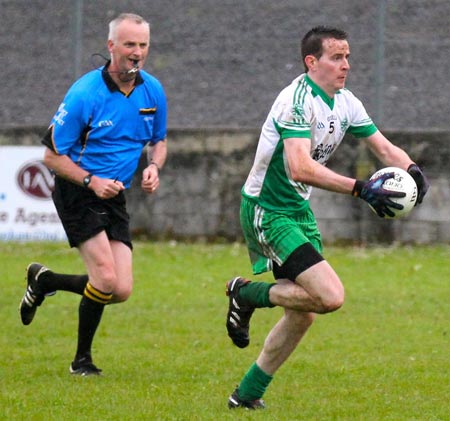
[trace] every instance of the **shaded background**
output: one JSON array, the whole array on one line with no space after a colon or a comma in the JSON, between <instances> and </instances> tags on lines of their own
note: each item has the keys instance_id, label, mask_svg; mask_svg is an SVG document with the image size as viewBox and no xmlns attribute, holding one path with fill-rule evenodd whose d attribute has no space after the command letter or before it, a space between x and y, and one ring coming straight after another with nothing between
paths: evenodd
<instances>
[{"instance_id":1,"label":"shaded background","mask_svg":"<svg viewBox=\"0 0 450 421\"><path fill-rule=\"evenodd\" d=\"M130 11L140 14L149 20L152 27L150 56L146 68L164 83L169 100L169 128L225 127L260 127L273 100L280 90L302 71L299 59L299 43L303 34L313 26L323 24L339 26L348 31L350 36L352 70L347 85L361 99L379 126L386 129L417 130L447 129L450 81L447 76L450 63L450 2L446 0L346 0L339 2L316 0L283 0L271 1L249 0L164 0L96 1L68 0L56 1L32 0L0 0L3 20L0 30L0 53L3 77L0 100L0 127L34 126L47 125L66 91L75 78L94 67L91 58L92 53L108 54L105 46L109 21L121 12Z\"/></svg>"}]
</instances>

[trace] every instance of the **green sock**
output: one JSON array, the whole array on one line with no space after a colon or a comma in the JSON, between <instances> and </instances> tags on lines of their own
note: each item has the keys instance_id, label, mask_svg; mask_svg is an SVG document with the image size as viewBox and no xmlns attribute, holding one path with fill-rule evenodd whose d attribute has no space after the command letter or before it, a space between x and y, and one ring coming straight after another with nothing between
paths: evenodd
<instances>
[{"instance_id":1,"label":"green sock","mask_svg":"<svg viewBox=\"0 0 450 421\"><path fill-rule=\"evenodd\" d=\"M270 288L277 284L274 283L256 282L251 282L240 288L239 293L239 298L243 300L245 304L246 304L256 307L254 308L274 307L274 305L270 302L269 297L269 292Z\"/></svg>"},{"instance_id":2,"label":"green sock","mask_svg":"<svg viewBox=\"0 0 450 421\"><path fill-rule=\"evenodd\" d=\"M273 377L274 376L269 375L259 368L255 361L242 380L238 388L238 392L240 400L250 401L261 398L264 394Z\"/></svg>"}]
</instances>

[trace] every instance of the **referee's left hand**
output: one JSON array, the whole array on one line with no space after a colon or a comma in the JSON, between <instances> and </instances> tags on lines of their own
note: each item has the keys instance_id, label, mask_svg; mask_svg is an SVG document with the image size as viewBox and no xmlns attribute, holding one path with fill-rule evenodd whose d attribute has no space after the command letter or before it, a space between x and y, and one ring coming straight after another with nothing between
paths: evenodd
<instances>
[{"instance_id":1,"label":"referee's left hand","mask_svg":"<svg viewBox=\"0 0 450 421\"><path fill-rule=\"evenodd\" d=\"M145 192L150 194L155 192L158 188L160 183L159 178L159 171L157 165L148 165L144 170L142 174L142 178L141 187Z\"/></svg>"}]
</instances>

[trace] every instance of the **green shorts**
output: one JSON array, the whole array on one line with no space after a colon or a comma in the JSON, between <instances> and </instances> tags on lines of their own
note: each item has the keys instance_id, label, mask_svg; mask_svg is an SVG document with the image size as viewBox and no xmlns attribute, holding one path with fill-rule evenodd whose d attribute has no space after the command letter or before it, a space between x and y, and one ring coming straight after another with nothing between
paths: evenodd
<instances>
[{"instance_id":1,"label":"green shorts","mask_svg":"<svg viewBox=\"0 0 450 421\"><path fill-rule=\"evenodd\" d=\"M315 217L309 206L297 214L286 214L265 209L260 206L250 199L243 197L241 202L240 213L240 222L247 245L254 274L258 274L272 270L272 260L280 266L286 261L293 251L308 241L321 255L322 251L322 241Z\"/></svg>"}]
</instances>

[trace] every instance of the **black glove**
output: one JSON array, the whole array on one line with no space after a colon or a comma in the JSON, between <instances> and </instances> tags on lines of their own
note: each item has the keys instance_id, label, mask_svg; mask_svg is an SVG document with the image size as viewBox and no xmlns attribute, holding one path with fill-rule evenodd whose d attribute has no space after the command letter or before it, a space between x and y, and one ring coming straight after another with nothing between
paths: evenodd
<instances>
[{"instance_id":1,"label":"black glove","mask_svg":"<svg viewBox=\"0 0 450 421\"><path fill-rule=\"evenodd\" d=\"M407 193L387 190L383 188L383 184L387 179L394 178L395 174L393 171L389 173L385 173L376 178L367 181L357 180L352 191L352 196L359 197L367 202L375 211L377 215L383 218L387 215L391 217L396 216L390 208L398 209L399 210L403 209L403 205L393 202L390 198L401 197L405 197Z\"/></svg>"},{"instance_id":2,"label":"black glove","mask_svg":"<svg viewBox=\"0 0 450 421\"><path fill-rule=\"evenodd\" d=\"M418 197L415 206L422 203L424 197L428 190L430 185L427 178L423 172L417 164L412 164L408 167L407 171L413 178L416 183L418 191Z\"/></svg>"}]
</instances>

